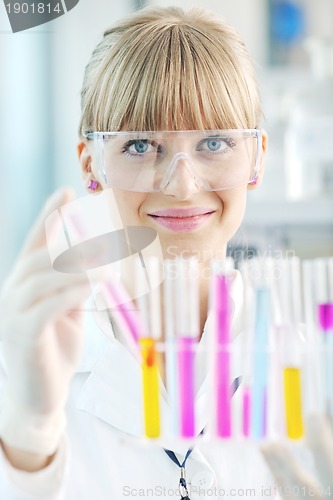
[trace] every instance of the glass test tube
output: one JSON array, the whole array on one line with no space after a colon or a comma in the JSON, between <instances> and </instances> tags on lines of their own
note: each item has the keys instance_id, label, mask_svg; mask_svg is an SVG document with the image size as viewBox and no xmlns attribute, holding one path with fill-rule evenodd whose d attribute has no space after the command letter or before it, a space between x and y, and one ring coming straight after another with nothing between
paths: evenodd
<instances>
[{"instance_id":1,"label":"glass test tube","mask_svg":"<svg viewBox=\"0 0 333 500\"><path fill-rule=\"evenodd\" d=\"M296 256L290 259L285 259L282 263L280 280L281 284L281 296L283 300L283 305L282 312L285 319L285 327L282 331L284 334L283 366L284 393L287 437L291 439L298 439L302 437L304 433L302 402L301 372L302 360L302 346L299 334L299 328L301 321L301 284L300 261Z\"/></svg>"},{"instance_id":2,"label":"glass test tube","mask_svg":"<svg viewBox=\"0 0 333 500\"><path fill-rule=\"evenodd\" d=\"M178 393L179 381L177 365L177 347L175 329L175 307L173 303L175 295L176 266L174 261L168 260L164 262L165 268L164 291L164 316L166 360L166 381L171 413L172 436L179 437L179 408Z\"/></svg>"},{"instance_id":3,"label":"glass test tube","mask_svg":"<svg viewBox=\"0 0 333 500\"><path fill-rule=\"evenodd\" d=\"M332 285L331 281L332 277L332 263L327 259L315 259L313 262L314 277L315 301L317 308L317 315L318 325L321 332L321 341L323 368L325 410L329 416L333 416L333 303L331 295L333 293L331 289Z\"/></svg>"},{"instance_id":4,"label":"glass test tube","mask_svg":"<svg viewBox=\"0 0 333 500\"><path fill-rule=\"evenodd\" d=\"M254 259L249 262L251 277L254 286L255 308L253 355L253 373L252 396L251 429L251 436L255 439L261 439L266 436L267 426L267 390L268 368L268 345L271 316L271 290L265 276L265 270L264 262L258 259Z\"/></svg>"},{"instance_id":5,"label":"glass test tube","mask_svg":"<svg viewBox=\"0 0 333 500\"><path fill-rule=\"evenodd\" d=\"M242 433L244 437L250 437L251 421L251 415L252 401L251 386L252 360L251 353L252 355L253 329L254 312L253 309L253 291L250 280L247 261L243 261L240 267L243 283L244 312L243 313L243 326L244 338L242 344L242 359L244 371L242 377L242 383L239 389L242 393Z\"/></svg>"},{"instance_id":6,"label":"glass test tube","mask_svg":"<svg viewBox=\"0 0 333 500\"><path fill-rule=\"evenodd\" d=\"M323 370L321 358L322 356L322 340L317 330L317 314L315 301L314 284L315 279L312 259L302 261L302 280L303 294L304 314L306 339L305 360L305 368L304 372L305 378L305 384L307 388L304 400L304 408L306 415L315 412L325 413Z\"/></svg>"},{"instance_id":7,"label":"glass test tube","mask_svg":"<svg viewBox=\"0 0 333 500\"><path fill-rule=\"evenodd\" d=\"M175 312L175 327L177 342L178 376L179 388L179 395L178 399L180 419L180 435L184 438L190 438L196 436L195 410L195 368L194 366L196 347L199 335L199 299L198 276L198 262L193 258L188 259L176 259L176 269Z\"/></svg>"},{"instance_id":8,"label":"glass test tube","mask_svg":"<svg viewBox=\"0 0 333 500\"><path fill-rule=\"evenodd\" d=\"M224 438L229 438L232 434L232 420L231 399L232 395L231 382L231 325L230 288L231 272L233 268L233 260L227 259L225 263L213 262L213 284L212 288L213 298L212 303L214 314L214 328L215 372L214 388L215 404L215 429L217 437Z\"/></svg>"},{"instance_id":9,"label":"glass test tube","mask_svg":"<svg viewBox=\"0 0 333 500\"><path fill-rule=\"evenodd\" d=\"M160 415L159 387L158 354L156 344L161 335L160 291L158 286L147 293L146 283L141 272L136 272L137 302L138 307L142 320L142 328L139 340L142 358L143 405L145 434L147 438L158 438L161 432ZM151 273L155 275L160 272L159 260L156 256L145 260ZM137 267L137 271L139 271L141 263L138 259Z\"/></svg>"}]
</instances>

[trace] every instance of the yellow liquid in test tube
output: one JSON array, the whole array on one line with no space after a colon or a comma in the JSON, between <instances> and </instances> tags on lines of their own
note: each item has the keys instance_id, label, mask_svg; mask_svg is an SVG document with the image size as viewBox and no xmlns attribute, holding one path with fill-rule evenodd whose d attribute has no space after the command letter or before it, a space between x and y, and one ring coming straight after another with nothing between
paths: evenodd
<instances>
[{"instance_id":1,"label":"yellow liquid in test tube","mask_svg":"<svg viewBox=\"0 0 333 500\"><path fill-rule=\"evenodd\" d=\"M302 411L301 392L301 376L299 368L284 368L284 386L285 402L286 414L287 436L292 439L298 439L302 437L304 432L303 427Z\"/></svg>"},{"instance_id":2,"label":"yellow liquid in test tube","mask_svg":"<svg viewBox=\"0 0 333 500\"><path fill-rule=\"evenodd\" d=\"M142 338L139 340L140 344L142 357L143 383L144 416L145 430L146 437L151 438L156 438L160 436L160 411L159 398L158 375L157 353L155 345L155 340L152 338Z\"/></svg>"}]
</instances>

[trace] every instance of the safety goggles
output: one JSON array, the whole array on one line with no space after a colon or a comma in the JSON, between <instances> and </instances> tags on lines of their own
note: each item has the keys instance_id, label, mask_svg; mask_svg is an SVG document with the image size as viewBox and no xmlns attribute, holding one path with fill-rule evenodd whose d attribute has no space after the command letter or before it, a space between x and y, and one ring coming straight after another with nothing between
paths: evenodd
<instances>
[{"instance_id":1,"label":"safety goggles","mask_svg":"<svg viewBox=\"0 0 333 500\"><path fill-rule=\"evenodd\" d=\"M255 182L258 175L262 145L262 130L250 129L232 129L230 130L205 130L133 132L89 132L83 135L88 139L93 139L96 160L99 171L107 186L120 189L139 192L154 192L163 191L182 168L191 174L198 189L209 191L218 191L237 187Z\"/></svg>"}]
</instances>

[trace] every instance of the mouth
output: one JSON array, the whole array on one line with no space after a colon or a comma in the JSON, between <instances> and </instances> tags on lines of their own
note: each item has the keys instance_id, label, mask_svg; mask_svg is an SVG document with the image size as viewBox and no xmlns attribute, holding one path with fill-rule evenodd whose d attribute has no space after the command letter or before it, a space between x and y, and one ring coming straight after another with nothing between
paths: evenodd
<instances>
[{"instance_id":1,"label":"mouth","mask_svg":"<svg viewBox=\"0 0 333 500\"><path fill-rule=\"evenodd\" d=\"M209 208L203 207L194 207L192 208L171 208L152 212L148 214L155 223L172 231L177 232L189 232L195 230L207 221L215 211Z\"/></svg>"}]
</instances>

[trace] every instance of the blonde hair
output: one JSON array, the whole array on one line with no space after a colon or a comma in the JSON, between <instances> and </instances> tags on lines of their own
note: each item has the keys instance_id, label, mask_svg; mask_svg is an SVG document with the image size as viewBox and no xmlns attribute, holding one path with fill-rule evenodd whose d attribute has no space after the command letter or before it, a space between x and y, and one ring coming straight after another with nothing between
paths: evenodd
<instances>
[{"instance_id":1,"label":"blonde hair","mask_svg":"<svg viewBox=\"0 0 333 500\"><path fill-rule=\"evenodd\" d=\"M261 106L254 69L244 44L234 29L222 20L218 20L211 13L196 7L186 12L177 7L163 8L145 8L124 19L106 31L102 40L94 51L86 68L81 95L82 116L80 126L80 133L88 131L208 129L249 128L258 128L261 115Z\"/></svg>"}]
</instances>

